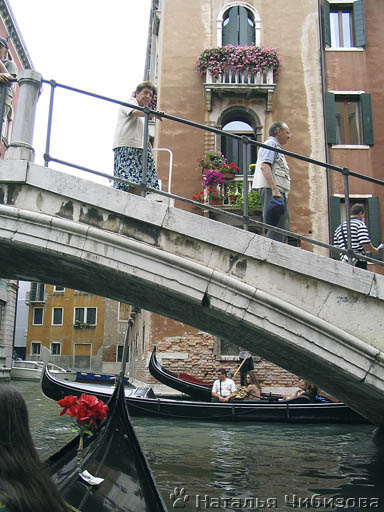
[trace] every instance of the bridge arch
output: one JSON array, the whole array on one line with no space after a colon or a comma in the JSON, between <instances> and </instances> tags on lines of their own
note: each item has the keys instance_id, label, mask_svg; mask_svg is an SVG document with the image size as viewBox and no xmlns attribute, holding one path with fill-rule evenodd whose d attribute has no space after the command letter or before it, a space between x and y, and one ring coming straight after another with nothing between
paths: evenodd
<instances>
[{"instance_id":1,"label":"bridge arch","mask_svg":"<svg viewBox=\"0 0 384 512\"><path fill-rule=\"evenodd\" d=\"M378 425L384 424L384 355L380 344L383 318L383 280L377 276L312 253L284 245L229 226L113 189L107 188L45 168L42 176L40 167L29 163L23 184L1 185L3 203L0 207L0 275L4 277L49 282L131 303L234 341L294 373L309 379L337 396ZM365 325L359 325L352 313L362 307L366 308Z\"/></svg>"}]
</instances>

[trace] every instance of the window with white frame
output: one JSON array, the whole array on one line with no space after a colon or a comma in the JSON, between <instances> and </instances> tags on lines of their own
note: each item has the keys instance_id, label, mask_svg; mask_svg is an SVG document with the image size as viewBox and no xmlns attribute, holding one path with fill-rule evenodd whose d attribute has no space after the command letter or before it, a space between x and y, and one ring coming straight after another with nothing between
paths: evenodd
<instances>
[{"instance_id":1,"label":"window with white frame","mask_svg":"<svg viewBox=\"0 0 384 512\"><path fill-rule=\"evenodd\" d=\"M36 342L31 342L31 355L38 356L40 355L41 351L41 342L38 342L34 341Z\"/></svg>"},{"instance_id":2,"label":"window with white frame","mask_svg":"<svg viewBox=\"0 0 384 512\"><path fill-rule=\"evenodd\" d=\"M325 38L325 43L331 50L361 48L366 45L365 21L364 0L324 0L324 16Z\"/></svg>"},{"instance_id":3,"label":"window with white frame","mask_svg":"<svg viewBox=\"0 0 384 512\"><path fill-rule=\"evenodd\" d=\"M43 316L44 308L39 308L35 307L37 308L33 308L33 312L32 325L43 325Z\"/></svg>"},{"instance_id":4,"label":"window with white frame","mask_svg":"<svg viewBox=\"0 0 384 512\"><path fill-rule=\"evenodd\" d=\"M84 324L95 326L97 323L97 308L91 307L75 307L74 310L74 323L86 323Z\"/></svg>"},{"instance_id":5,"label":"window with white frame","mask_svg":"<svg viewBox=\"0 0 384 512\"><path fill-rule=\"evenodd\" d=\"M254 7L243 1L238 2L232 2L229 8L227 7L220 11L217 21L217 38L218 44L224 46L228 44L239 45L261 45L261 21L258 13Z\"/></svg>"},{"instance_id":6,"label":"window with white frame","mask_svg":"<svg viewBox=\"0 0 384 512\"><path fill-rule=\"evenodd\" d=\"M325 93L326 121L328 144L356 146L361 145L367 145L372 146L374 143L373 124L371 100L371 95L366 93L360 92L355 93L338 91Z\"/></svg>"},{"instance_id":7,"label":"window with white frame","mask_svg":"<svg viewBox=\"0 0 384 512\"><path fill-rule=\"evenodd\" d=\"M59 342L51 342L50 349L51 355L61 356L61 343Z\"/></svg>"},{"instance_id":8,"label":"window with white frame","mask_svg":"<svg viewBox=\"0 0 384 512\"><path fill-rule=\"evenodd\" d=\"M63 308L61 307L54 307L52 310L52 325L63 325Z\"/></svg>"},{"instance_id":9,"label":"window with white frame","mask_svg":"<svg viewBox=\"0 0 384 512\"><path fill-rule=\"evenodd\" d=\"M56 286L55 284L54 289L54 293L63 293L65 292L65 288L61 286Z\"/></svg>"}]
</instances>

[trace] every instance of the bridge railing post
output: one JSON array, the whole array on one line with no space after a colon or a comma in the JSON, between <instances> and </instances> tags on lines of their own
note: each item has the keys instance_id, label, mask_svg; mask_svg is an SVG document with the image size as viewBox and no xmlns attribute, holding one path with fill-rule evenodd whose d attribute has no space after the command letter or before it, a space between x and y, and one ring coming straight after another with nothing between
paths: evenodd
<instances>
[{"instance_id":1,"label":"bridge railing post","mask_svg":"<svg viewBox=\"0 0 384 512\"><path fill-rule=\"evenodd\" d=\"M149 122L150 109L146 106L144 109L144 126L143 145L143 149L142 172L141 196L145 198L147 191L147 176L148 160L147 156L148 146Z\"/></svg>"},{"instance_id":2,"label":"bridge railing post","mask_svg":"<svg viewBox=\"0 0 384 512\"><path fill-rule=\"evenodd\" d=\"M351 234L350 211L350 206L349 183L349 169L343 168L344 187L345 197L346 220L347 234L347 247L346 247L348 255L348 263L352 265L353 264L353 260L352 239Z\"/></svg>"},{"instance_id":3,"label":"bridge railing post","mask_svg":"<svg viewBox=\"0 0 384 512\"><path fill-rule=\"evenodd\" d=\"M44 155L45 167L49 167L50 157L49 155L50 151L50 146L52 127L53 110L54 102L54 98L56 83L53 79L50 82L51 91L50 89L50 98L48 116L47 130L46 139L45 153Z\"/></svg>"},{"instance_id":4,"label":"bridge railing post","mask_svg":"<svg viewBox=\"0 0 384 512\"><path fill-rule=\"evenodd\" d=\"M248 192L248 166L247 162L248 144L249 140L247 136L243 136L241 141L242 145L242 162L243 184L243 229L249 231L249 215Z\"/></svg>"},{"instance_id":5,"label":"bridge railing post","mask_svg":"<svg viewBox=\"0 0 384 512\"><path fill-rule=\"evenodd\" d=\"M19 92L15 116L10 144L5 154L5 159L10 160L12 159L34 161L34 150L32 146L35 116L36 109L36 105L40 90L42 78L41 74L33 70L22 70L18 75L17 79L19 86Z\"/></svg>"}]
</instances>

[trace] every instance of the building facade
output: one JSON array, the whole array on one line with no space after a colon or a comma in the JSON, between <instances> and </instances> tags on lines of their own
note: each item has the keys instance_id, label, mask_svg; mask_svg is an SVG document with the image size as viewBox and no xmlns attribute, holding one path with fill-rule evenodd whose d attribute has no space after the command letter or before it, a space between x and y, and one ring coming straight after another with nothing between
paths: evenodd
<instances>
[{"instance_id":1,"label":"building facade","mask_svg":"<svg viewBox=\"0 0 384 512\"><path fill-rule=\"evenodd\" d=\"M27 295L26 302L29 306L26 351L26 359L49 361L64 366L82 371L111 372L115 374L118 370L122 355L122 348L127 322L130 312L130 306L108 299L77 290L73 290L59 286L33 282Z\"/></svg>"},{"instance_id":2,"label":"building facade","mask_svg":"<svg viewBox=\"0 0 384 512\"><path fill-rule=\"evenodd\" d=\"M12 349L14 338L15 321L18 285L16 281L0 280L0 380L8 380L9 376L12 358ZM33 65L9 4L6 0L0 0L0 36L8 41L9 47L9 53L18 70L24 69L31 69ZM9 143L15 107L17 103L17 87L12 86L14 90L12 99L12 103L3 118L0 117L1 124L0 135L0 156L4 159L4 153Z\"/></svg>"},{"instance_id":3,"label":"building facade","mask_svg":"<svg viewBox=\"0 0 384 512\"><path fill-rule=\"evenodd\" d=\"M158 86L158 109L170 114L261 141L266 140L269 125L276 119L287 122L293 135L286 149L314 159L344 167L380 180L381 174L383 101L379 66L382 44L381 22L384 18L384 3L379 0L298 0L294 2L259 0L202 0L198 2L186 2L182 0L152 0L145 78ZM233 370L238 363L237 355L241 341L235 344L143 310L135 319L135 331L130 342L130 372L138 378L151 382L145 369L153 344L157 345L158 355L166 367L175 371L187 371L204 380L211 380L216 369L223 366ZM331 244L334 230L345 217L345 200L344 179L341 174L289 157L292 185L289 201L292 231ZM229 161L241 165L242 151L228 138L165 120L152 127L155 147L169 148L173 153L172 193L191 198L202 189L202 170L198 162L210 151L221 151ZM250 76L245 63L240 72L228 71L218 76L216 70L223 46L230 44L235 52L244 47L257 45L266 50L277 49L281 64L277 73L264 70L261 77ZM384 188L374 183L349 178L351 202L363 202L366 207L366 220L374 245L383 240L383 227L380 222ZM295 377L256 356L258 372L265 386L290 386L297 381ZM157 153L157 166L165 190L168 186L168 162L166 153ZM208 50L213 58L211 69L198 73L196 62ZM301 242L300 248L329 255L329 251ZM248 149L246 165L256 162L257 153ZM382 267L369 264L371 270L382 272ZM223 209L230 208L230 201L224 201Z\"/></svg>"},{"instance_id":4,"label":"building facade","mask_svg":"<svg viewBox=\"0 0 384 512\"><path fill-rule=\"evenodd\" d=\"M380 86L382 69L377 65L381 60L382 54L383 36L380 27L384 17L384 4L378 0L357 0L345 2L337 2L333 0L323 0L322 5L323 38L322 51L322 60L324 64L324 101L326 113L326 129L328 159L330 163L352 170L378 180L383 180L384 173L381 168L381 163L384 156L382 127L384 118L383 91ZM384 235L380 212L383 212L384 187L374 183L355 178L349 178L351 203L364 203L366 211L366 220L374 246L382 241ZM331 233L346 216L345 203L344 177L340 174L332 173L329 182L330 220ZM382 267L369 265L375 272L383 273ZM382 260L382 253L376 257Z\"/></svg>"}]
</instances>

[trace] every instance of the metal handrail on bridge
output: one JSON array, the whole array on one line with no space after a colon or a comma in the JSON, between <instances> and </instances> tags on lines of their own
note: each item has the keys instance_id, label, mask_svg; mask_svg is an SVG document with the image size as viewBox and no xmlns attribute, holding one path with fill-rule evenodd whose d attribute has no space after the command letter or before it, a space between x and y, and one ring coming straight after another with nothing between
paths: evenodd
<instances>
[{"instance_id":1,"label":"metal handrail on bridge","mask_svg":"<svg viewBox=\"0 0 384 512\"><path fill-rule=\"evenodd\" d=\"M55 162L64 165L118 182L137 187L136 183L57 158L49 154L52 126L52 122L55 88L59 88L74 92L112 103L138 110L144 113L143 167L140 189L143 197L149 192L192 205L197 208L203 208L229 218L239 220L239 215L171 193L151 188L146 185L147 169L147 150L149 143L149 116L154 116L190 126L202 130L237 140L242 146L242 158L241 169L243 177L243 229L248 230L250 224L282 234L338 253L347 255L350 263L355 258L384 266L384 262L356 253L352 249L350 218L348 214L350 210L349 177L353 177L379 185L384 187L384 181L341 167L282 149L272 147L245 136L241 136L172 115L159 111L122 101L116 99L49 80L42 79L42 82L51 86L45 150L44 156L45 166L49 166L49 162ZM247 163L247 149L249 144L274 151L342 174L344 179L345 203L347 214L347 249L341 249L329 244L258 221L249 217L248 204L248 187L249 177ZM4 99L0 105L0 114L4 113L1 108L4 103ZM4 90L7 84L1 84Z\"/></svg>"}]
</instances>

